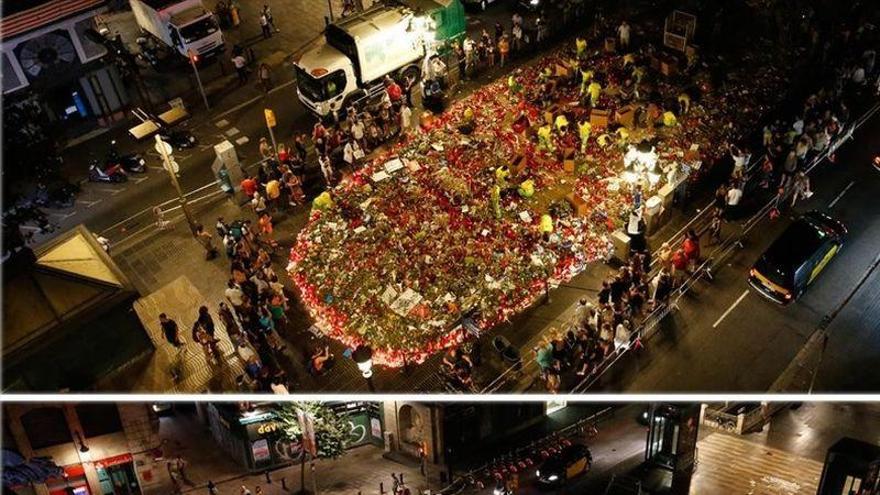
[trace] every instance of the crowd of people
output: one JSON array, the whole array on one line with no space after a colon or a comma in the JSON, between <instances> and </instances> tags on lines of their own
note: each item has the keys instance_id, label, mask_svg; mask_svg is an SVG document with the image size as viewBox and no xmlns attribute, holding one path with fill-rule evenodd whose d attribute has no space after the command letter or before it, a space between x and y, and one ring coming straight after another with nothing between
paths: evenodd
<instances>
[{"instance_id":1,"label":"crowd of people","mask_svg":"<svg viewBox=\"0 0 880 495\"><path fill-rule=\"evenodd\" d=\"M854 29L845 29L825 44L825 58L830 51L843 63L833 68L820 89L809 94L800 110L788 121L778 119L764 127L762 135L763 158L752 171L749 167L753 155L747 150L731 144L729 153L733 166L729 178L718 187L705 231L711 244L721 244L723 224L741 219L744 213L741 202L750 182L776 198L770 217L775 218L782 209L793 207L798 201L810 198L813 194L807 168L814 159L826 154L831 162L835 162L834 147L846 133L853 119L849 104L871 95L880 95L880 71L876 66L876 44L878 33L869 23ZM564 333L551 329L545 339L533 351L547 390L555 393L560 389L562 372L573 370L578 377L586 376L600 368L607 356L642 344L633 334L648 313L669 302L669 297L688 275L692 274L701 260L701 235L694 229L688 229L677 248L665 243L656 251L657 267L655 275L649 279L652 255L646 247L631 254L628 263L602 281L597 305L582 298L577 305L573 322Z\"/></svg>"}]
</instances>

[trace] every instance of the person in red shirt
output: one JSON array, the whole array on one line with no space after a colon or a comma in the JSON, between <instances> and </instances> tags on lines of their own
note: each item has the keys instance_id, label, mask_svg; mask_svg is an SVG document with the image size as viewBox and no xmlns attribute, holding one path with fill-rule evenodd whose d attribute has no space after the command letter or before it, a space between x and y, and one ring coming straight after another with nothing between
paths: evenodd
<instances>
[{"instance_id":1,"label":"person in red shirt","mask_svg":"<svg viewBox=\"0 0 880 495\"><path fill-rule=\"evenodd\" d=\"M250 198L252 198L257 190L258 185L256 181L251 177L246 175L240 184L241 190Z\"/></svg>"},{"instance_id":2,"label":"person in red shirt","mask_svg":"<svg viewBox=\"0 0 880 495\"><path fill-rule=\"evenodd\" d=\"M386 76L385 79L386 92L387 92L390 100L393 105L398 105L403 97L403 93L402 89L390 76Z\"/></svg>"},{"instance_id":3,"label":"person in red shirt","mask_svg":"<svg viewBox=\"0 0 880 495\"><path fill-rule=\"evenodd\" d=\"M685 253L684 249L679 249L672 255L672 265L674 269L673 275L678 278L680 272L684 272L687 270L688 262L688 258Z\"/></svg>"},{"instance_id":4,"label":"person in red shirt","mask_svg":"<svg viewBox=\"0 0 880 495\"><path fill-rule=\"evenodd\" d=\"M682 247L687 260L692 263L698 262L700 258L700 244L699 237L693 229L689 229L686 234Z\"/></svg>"}]
</instances>

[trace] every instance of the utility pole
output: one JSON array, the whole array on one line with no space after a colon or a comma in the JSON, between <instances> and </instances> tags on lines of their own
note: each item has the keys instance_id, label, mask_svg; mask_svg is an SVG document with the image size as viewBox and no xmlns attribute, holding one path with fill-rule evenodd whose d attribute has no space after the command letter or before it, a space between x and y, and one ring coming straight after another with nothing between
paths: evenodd
<instances>
[{"instance_id":1,"label":"utility pole","mask_svg":"<svg viewBox=\"0 0 880 495\"><path fill-rule=\"evenodd\" d=\"M162 156L164 167L168 173L179 200L182 209L186 218L192 234L195 235L196 229L196 223L191 213L185 196L182 191L177 178L177 171L178 167L175 167L176 163L172 159L172 154L173 149L170 144L163 141L159 135L155 136L156 143L155 148L158 153Z\"/></svg>"},{"instance_id":2,"label":"utility pole","mask_svg":"<svg viewBox=\"0 0 880 495\"><path fill-rule=\"evenodd\" d=\"M205 106L208 111L211 109L201 80L199 70L197 64L199 60L199 57L197 53L191 49L188 52L188 58L193 69L198 87Z\"/></svg>"},{"instance_id":3,"label":"utility pole","mask_svg":"<svg viewBox=\"0 0 880 495\"><path fill-rule=\"evenodd\" d=\"M264 110L264 114L267 127L270 137L273 149L273 154L276 162L280 162L278 155L278 151L273 129L277 125L277 121L273 110L266 108Z\"/></svg>"}]
</instances>

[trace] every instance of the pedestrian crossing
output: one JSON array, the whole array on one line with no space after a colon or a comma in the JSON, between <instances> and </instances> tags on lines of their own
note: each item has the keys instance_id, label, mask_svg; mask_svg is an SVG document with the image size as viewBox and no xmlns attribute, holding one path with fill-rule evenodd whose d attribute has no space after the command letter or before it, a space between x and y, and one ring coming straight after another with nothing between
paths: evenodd
<instances>
[{"instance_id":1,"label":"pedestrian crossing","mask_svg":"<svg viewBox=\"0 0 880 495\"><path fill-rule=\"evenodd\" d=\"M816 494L822 470L822 463L787 452L751 442L743 437L719 433L713 433L698 443L698 464L693 479L691 494L698 495L811 495Z\"/></svg>"}]
</instances>

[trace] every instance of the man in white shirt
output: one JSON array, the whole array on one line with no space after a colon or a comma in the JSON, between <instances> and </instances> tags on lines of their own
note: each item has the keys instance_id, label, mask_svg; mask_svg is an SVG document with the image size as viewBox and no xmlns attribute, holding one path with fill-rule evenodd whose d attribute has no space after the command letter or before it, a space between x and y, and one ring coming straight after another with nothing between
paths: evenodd
<instances>
[{"instance_id":1,"label":"man in white shirt","mask_svg":"<svg viewBox=\"0 0 880 495\"><path fill-rule=\"evenodd\" d=\"M243 297L244 295L240 288L233 282L235 281L230 280L224 294L231 304L236 308L240 307L243 303Z\"/></svg>"},{"instance_id":2,"label":"man in white shirt","mask_svg":"<svg viewBox=\"0 0 880 495\"><path fill-rule=\"evenodd\" d=\"M631 28L629 24L624 20L618 28L618 32L621 48L625 49L629 47L630 42Z\"/></svg>"}]
</instances>

